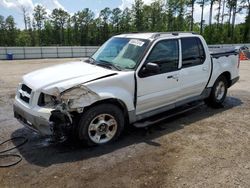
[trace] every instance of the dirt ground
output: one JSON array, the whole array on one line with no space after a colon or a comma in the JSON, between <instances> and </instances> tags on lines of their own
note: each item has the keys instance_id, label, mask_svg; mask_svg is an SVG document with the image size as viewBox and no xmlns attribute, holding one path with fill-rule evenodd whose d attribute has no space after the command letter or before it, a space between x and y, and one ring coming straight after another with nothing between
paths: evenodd
<instances>
[{"instance_id":1,"label":"dirt ground","mask_svg":"<svg viewBox=\"0 0 250 188\"><path fill-rule=\"evenodd\" d=\"M0 169L0 187L176 187L250 187L250 61L241 61L240 73L241 77L239 82L230 89L225 103L225 107L220 109L211 109L204 105L171 119L145 129L132 128L125 132L117 142L102 147L82 148L69 143L53 145L48 143L48 139L40 136L25 128L13 118L12 105L16 87L22 75L36 69L66 62L73 59L54 59L48 60L0 61L0 142L14 136L24 136L29 139L28 143L10 153L19 153L23 158L22 162L13 167ZM1 146L1 150L7 146Z\"/></svg>"}]
</instances>

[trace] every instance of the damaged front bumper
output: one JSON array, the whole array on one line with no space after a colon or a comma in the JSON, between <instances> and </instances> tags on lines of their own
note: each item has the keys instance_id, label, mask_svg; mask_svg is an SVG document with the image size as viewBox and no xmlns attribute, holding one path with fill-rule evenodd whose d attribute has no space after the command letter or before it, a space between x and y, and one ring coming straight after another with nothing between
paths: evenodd
<instances>
[{"instance_id":1,"label":"damaged front bumper","mask_svg":"<svg viewBox=\"0 0 250 188\"><path fill-rule=\"evenodd\" d=\"M16 98L13 106L14 116L20 123L21 123L25 126L43 135L52 135L51 126L50 128L49 118L51 114L51 110L47 109L44 109L40 108L35 110L28 107L24 105L17 99Z\"/></svg>"},{"instance_id":2,"label":"damaged front bumper","mask_svg":"<svg viewBox=\"0 0 250 188\"><path fill-rule=\"evenodd\" d=\"M34 99L34 101L39 101L33 103L33 106L25 103L17 97L15 98L14 107L14 115L22 124L31 129L43 135L47 135L59 138L65 137L72 129L73 120L72 119L72 112L82 113L85 106L87 106L96 101L100 98L98 95L84 86L80 85L71 88L66 90L62 92L63 88L51 88L47 90L42 91L44 98L46 94L54 97L47 97L51 100L44 100L44 104L42 106L39 102L42 98L40 93L38 99Z\"/></svg>"},{"instance_id":3,"label":"damaged front bumper","mask_svg":"<svg viewBox=\"0 0 250 188\"><path fill-rule=\"evenodd\" d=\"M45 113L39 115L37 114L35 115L30 113L29 109L24 107L24 106L19 105L16 101L13 106L14 113L14 117L22 124L32 130L42 135L51 136L57 141L62 140L68 136L68 134L71 130L71 122L67 115L64 114L60 111L56 110L52 110L49 114ZM44 117L42 116L49 116L49 120L48 120Z\"/></svg>"}]
</instances>

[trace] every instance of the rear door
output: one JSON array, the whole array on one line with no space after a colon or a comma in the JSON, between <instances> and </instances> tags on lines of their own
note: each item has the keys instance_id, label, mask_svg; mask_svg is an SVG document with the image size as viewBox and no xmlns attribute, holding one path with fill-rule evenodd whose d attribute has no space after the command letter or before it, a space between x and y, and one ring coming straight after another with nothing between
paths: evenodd
<instances>
[{"instance_id":1,"label":"rear door","mask_svg":"<svg viewBox=\"0 0 250 188\"><path fill-rule=\"evenodd\" d=\"M147 57L144 65L149 62L154 63L159 65L160 70L158 73L152 74L143 73L144 66L141 67L139 72L137 76L137 100L136 115L165 106L169 104L174 104L180 90L178 81L179 73L179 68L180 64L179 59L179 43L178 39L169 39L167 40L161 40L156 43Z\"/></svg>"},{"instance_id":2,"label":"rear door","mask_svg":"<svg viewBox=\"0 0 250 188\"><path fill-rule=\"evenodd\" d=\"M188 98L200 95L206 86L207 83L210 75L211 70L210 57L206 57L205 48L204 50L203 44L200 38L198 37L185 37L180 39L181 41L181 48L182 66L180 71L180 75L179 79L181 87L181 91L179 95L178 101Z\"/></svg>"}]
</instances>

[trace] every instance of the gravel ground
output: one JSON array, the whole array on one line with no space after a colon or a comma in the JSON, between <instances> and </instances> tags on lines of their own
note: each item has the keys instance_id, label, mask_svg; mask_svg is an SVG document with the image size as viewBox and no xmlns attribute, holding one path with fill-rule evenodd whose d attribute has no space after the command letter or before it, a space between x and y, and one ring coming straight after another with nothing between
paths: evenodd
<instances>
[{"instance_id":1,"label":"gravel ground","mask_svg":"<svg viewBox=\"0 0 250 188\"><path fill-rule=\"evenodd\" d=\"M241 80L230 89L225 103L225 107L220 109L212 109L203 105L186 113L157 124L146 129L140 129L132 128L125 132L117 142L101 147L83 148L69 143L53 145L49 144L48 140L26 129L13 118L12 105L16 87L23 74L41 68L69 61L73 59L52 59L46 60L0 61L0 141L16 136L24 136L28 138L29 142L17 150L10 152L21 154L23 161L17 165L10 168L0 168L0 187L176 187L250 187L250 70L250 61L242 61L240 69ZM1 150L7 146L0 146Z\"/></svg>"}]
</instances>

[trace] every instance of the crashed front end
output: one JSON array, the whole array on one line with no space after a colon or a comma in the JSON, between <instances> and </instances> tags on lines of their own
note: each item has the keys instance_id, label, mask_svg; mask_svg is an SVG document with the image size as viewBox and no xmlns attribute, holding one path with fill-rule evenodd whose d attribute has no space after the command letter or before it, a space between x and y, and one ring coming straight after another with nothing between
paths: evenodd
<instances>
[{"instance_id":1,"label":"crashed front end","mask_svg":"<svg viewBox=\"0 0 250 188\"><path fill-rule=\"evenodd\" d=\"M45 90L38 92L34 91L25 84L21 84L18 88L14 103L14 115L22 124L43 135L52 135L56 138L61 139L65 137L71 131L73 127L74 115L82 113L85 107L90 105L95 101L99 100L99 96L94 92L89 89L83 85L78 85L73 87L69 89L61 88L56 87Z\"/></svg>"}]
</instances>

